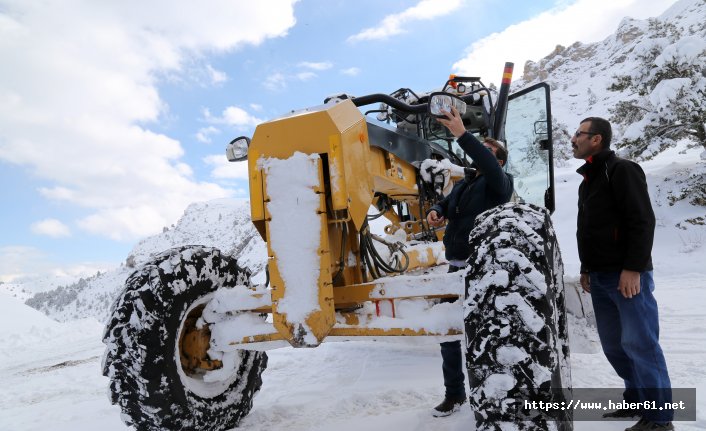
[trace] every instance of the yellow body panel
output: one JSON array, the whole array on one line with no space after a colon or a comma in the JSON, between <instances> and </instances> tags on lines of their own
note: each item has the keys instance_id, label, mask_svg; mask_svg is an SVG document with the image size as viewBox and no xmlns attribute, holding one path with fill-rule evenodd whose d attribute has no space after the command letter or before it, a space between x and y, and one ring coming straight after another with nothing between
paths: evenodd
<instances>
[{"instance_id":1,"label":"yellow body panel","mask_svg":"<svg viewBox=\"0 0 706 431\"><path fill-rule=\"evenodd\" d=\"M251 215L254 222L265 219L263 188L258 164L261 159L273 157L286 160L296 152L325 155L329 165L327 182L331 177L330 172L338 173L332 185L335 210L347 208L356 226L362 225L373 195L372 179L368 171L368 163L370 148L367 139L367 127L364 117L351 101L313 108L261 124L257 127L248 152L251 206Z\"/></svg>"},{"instance_id":2,"label":"yellow body panel","mask_svg":"<svg viewBox=\"0 0 706 431\"><path fill-rule=\"evenodd\" d=\"M379 148L375 147L371 149L371 155L370 172L374 181L374 186L376 191L383 191L388 195L395 198L400 198L405 196L410 197L416 196L417 192L416 179L416 171L414 167L402 160L397 159L394 154L385 152Z\"/></svg>"},{"instance_id":3,"label":"yellow body panel","mask_svg":"<svg viewBox=\"0 0 706 431\"><path fill-rule=\"evenodd\" d=\"M340 211L342 219L351 221L356 229L362 227L373 195L372 180L367 171L370 149L367 139L367 126L364 118L358 109L350 101L333 105L327 105L310 109L264 123L258 126L251 142L248 155L252 219L268 244L269 267L274 325L278 332L294 346L317 345L328 333L335 323L333 298L332 269L336 262L332 262L326 195L331 197L332 211ZM318 286L310 286L317 291L318 309L309 310L305 322L296 322L278 310L278 302L286 296L287 288L281 275L277 257L271 246L269 223L272 219L266 207L270 199L266 191L266 175L259 163L268 158L289 159L296 152L319 155L319 195L321 200L318 212L321 233L317 252L319 263L319 273Z\"/></svg>"},{"instance_id":4,"label":"yellow body panel","mask_svg":"<svg viewBox=\"0 0 706 431\"><path fill-rule=\"evenodd\" d=\"M370 148L367 136L367 124L359 111L355 108L356 112L360 115L360 122L341 133L341 159L334 160L338 165L339 161L343 166L343 170L345 177L345 187L338 193L345 193L348 201L348 211L357 231L361 229L373 198L374 193L373 182L369 170Z\"/></svg>"}]
</instances>

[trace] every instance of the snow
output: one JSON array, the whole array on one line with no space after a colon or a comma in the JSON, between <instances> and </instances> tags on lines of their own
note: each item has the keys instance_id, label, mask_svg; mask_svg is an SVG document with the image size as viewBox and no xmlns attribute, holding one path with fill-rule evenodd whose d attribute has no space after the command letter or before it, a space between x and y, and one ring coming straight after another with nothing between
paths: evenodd
<instances>
[{"instance_id":1,"label":"snow","mask_svg":"<svg viewBox=\"0 0 706 431\"><path fill-rule=\"evenodd\" d=\"M311 313L320 309L317 291L310 286L317 286L320 273L319 245L321 232L321 220L317 212L321 204L321 199L315 190L322 187L319 177L320 156L316 154L309 156L303 153L297 152L289 158L284 160L272 158L261 161L266 180L266 192L270 199L266 206L272 218L269 224L270 245L277 260L277 266L285 286L285 293L277 305L277 310L287 315L288 322L295 323L305 328L309 328L305 321ZM305 341L309 344L318 344L311 330L306 330Z\"/></svg>"},{"instance_id":2,"label":"snow","mask_svg":"<svg viewBox=\"0 0 706 431\"><path fill-rule=\"evenodd\" d=\"M527 353L515 346L511 346L509 347L499 347L498 352L497 359L500 364L505 366L515 364L520 362L527 358Z\"/></svg>"},{"instance_id":3,"label":"snow","mask_svg":"<svg viewBox=\"0 0 706 431\"><path fill-rule=\"evenodd\" d=\"M438 160L428 159L423 161L420 167L421 176L425 182L432 183L432 175L436 176L442 174L444 183L443 182L442 192L444 196L448 195L451 191L453 187L453 183L451 181L451 177L462 178L465 174L463 167L452 164L448 159Z\"/></svg>"},{"instance_id":4,"label":"snow","mask_svg":"<svg viewBox=\"0 0 706 431\"><path fill-rule=\"evenodd\" d=\"M253 288L239 285L228 289L220 289L215 292L213 298L208 304L204 310L203 315L208 322L215 322L215 316L219 313L225 313L228 311L247 310L270 306L271 304L271 298L270 293L264 286L260 285Z\"/></svg>"},{"instance_id":5,"label":"snow","mask_svg":"<svg viewBox=\"0 0 706 431\"><path fill-rule=\"evenodd\" d=\"M508 390L512 389L515 383L513 378L506 374L494 374L489 376L482 387L481 392L488 398L501 398L505 396Z\"/></svg>"},{"instance_id":6,"label":"snow","mask_svg":"<svg viewBox=\"0 0 706 431\"><path fill-rule=\"evenodd\" d=\"M165 229L161 234L155 235L138 242L130 253L128 259L133 261L132 266L148 260L151 256L170 248L183 245L198 244L216 248L225 252L238 251L240 265L249 267L255 274L259 274L263 268L263 263L266 258L266 251L262 251L264 244L252 225L249 221L249 203L245 201L239 201L231 199L218 199L205 202L192 203L185 211L183 215L175 225ZM224 229L224 225L230 227Z\"/></svg>"},{"instance_id":7,"label":"snow","mask_svg":"<svg viewBox=\"0 0 706 431\"><path fill-rule=\"evenodd\" d=\"M688 62L694 60L706 50L706 41L696 36L689 36L681 39L676 43L665 48L661 53L654 61L657 66L663 66L667 63L675 61L682 62Z\"/></svg>"},{"instance_id":8,"label":"snow","mask_svg":"<svg viewBox=\"0 0 706 431\"><path fill-rule=\"evenodd\" d=\"M16 279L11 282L0 282L0 292L15 297L24 301L38 293L50 291L62 286L70 285L78 282L82 276L87 277L96 276L96 271L92 273L85 271L75 276L66 274L56 275L40 275L42 276L29 275Z\"/></svg>"},{"instance_id":9,"label":"snow","mask_svg":"<svg viewBox=\"0 0 706 431\"><path fill-rule=\"evenodd\" d=\"M15 335L30 332L42 332L46 330L50 330L58 326L58 323L35 309L27 307L18 299L6 293L0 293L0 315L14 315L15 318L12 325L3 329L2 336Z\"/></svg>"},{"instance_id":10,"label":"snow","mask_svg":"<svg viewBox=\"0 0 706 431\"><path fill-rule=\"evenodd\" d=\"M400 296L407 294L411 291L418 295L428 295L453 294L458 295L463 292L463 285L462 272L458 274L448 275L444 273L436 273L425 275L403 275L392 277L386 277L376 280L381 283L385 282L384 287L380 286L375 288L371 293L371 298L383 299L390 297Z\"/></svg>"},{"instance_id":11,"label":"snow","mask_svg":"<svg viewBox=\"0 0 706 431\"><path fill-rule=\"evenodd\" d=\"M330 184L331 182L332 192L334 195L339 193L340 191L341 184L343 184L344 178L343 173L339 165L340 161L336 158L333 158L333 162L329 164L329 174L331 179Z\"/></svg>"},{"instance_id":12,"label":"snow","mask_svg":"<svg viewBox=\"0 0 706 431\"><path fill-rule=\"evenodd\" d=\"M667 108L671 105L673 101L679 97L680 92L684 91L691 83L690 78L674 78L676 79L663 80L655 87L650 95L650 101L654 107L660 110Z\"/></svg>"},{"instance_id":13,"label":"snow","mask_svg":"<svg viewBox=\"0 0 706 431\"><path fill-rule=\"evenodd\" d=\"M449 418L432 418L429 410L443 398L441 363L437 339L408 339L384 341L327 342L314 349L282 348L268 351L269 363L251 413L244 418L239 429L251 431L382 430L386 431L419 430L457 431L473 429L473 414L468 405ZM27 297L20 286L5 283L0 296L0 430L17 431L110 431L125 430L118 407L109 404L107 395L108 379L101 375L103 318L116 292L132 270L127 266L89 280L84 287L75 286L76 296L70 303L58 302L45 308L58 322L20 302ZM691 205L688 198L675 201L688 177L703 173L706 151L683 141L641 165L645 171L657 220L653 257L656 288L654 294L659 304L661 341L673 386L697 388L697 422L677 422L677 430L686 431L706 429L706 302L706 226L684 222L704 216L704 207ZM569 49L553 60L562 74L552 76L553 113L570 131L588 115L610 116L609 108L630 95L605 90L617 75L629 74L638 64L635 57L656 46L662 51L656 62L697 54L704 39L688 40L674 45L665 39L641 39L648 23L624 19L618 34L593 47L581 46ZM564 261L571 350L571 373L574 387L621 387L622 383L603 356L596 333L590 298L576 286L579 269L575 235L576 197L580 176L574 171L582 162L569 160L555 172L557 210L552 217ZM198 242L236 253L264 282L263 265L267 258L264 244L248 219L248 203L220 200L191 206L177 225L136 245L131 255L135 263L143 262L153 253L178 245ZM703 25L704 13L684 13L686 7L697 3L680 1L662 17L685 27ZM243 295L255 306L261 304L253 294L232 290L212 305L215 313L244 306ZM630 422L575 422L575 431L623 430ZM455 313L459 304L438 304L435 309L445 312L420 327L433 328ZM400 316L411 315L430 304L411 300L395 304ZM507 364L520 360L522 353L509 348L501 350L500 361ZM589 62L600 63L594 80L585 79ZM507 275L497 271L482 281L488 287ZM621 45L633 43L630 54L620 62ZM270 327L265 321L249 321L250 327ZM589 91L592 87L598 100L591 105ZM385 316L370 324L386 325ZM215 229L228 220L228 230ZM510 383L499 381L488 390ZM355 256L349 256L346 264L355 264ZM556 146L569 145L557 138ZM657 98L664 102L670 92ZM411 282L399 276L399 283ZM294 306L294 312L307 308ZM448 284L449 292L458 288Z\"/></svg>"},{"instance_id":14,"label":"snow","mask_svg":"<svg viewBox=\"0 0 706 431\"><path fill-rule=\"evenodd\" d=\"M211 326L211 336L212 346L220 351L228 351L236 350L236 346L231 346L231 343L241 343L244 337L277 333L272 324L268 323L259 316L252 313L245 313L241 314L237 314Z\"/></svg>"},{"instance_id":15,"label":"snow","mask_svg":"<svg viewBox=\"0 0 706 431\"><path fill-rule=\"evenodd\" d=\"M498 296L496 299L495 306L497 310L501 311L511 306L516 307L520 313L520 316L526 326L534 332L536 333L542 330L544 326L543 320L527 306L524 298L518 292L513 292L507 295Z\"/></svg>"},{"instance_id":16,"label":"snow","mask_svg":"<svg viewBox=\"0 0 706 431\"><path fill-rule=\"evenodd\" d=\"M384 315L382 308L390 305L390 301L380 301L381 315L377 317L375 306L369 303L362 308L356 311L361 320L355 327L390 329L404 327L413 330L424 330L432 334L445 334L452 330L462 332L463 310L460 302L435 304L423 299L402 299L394 301L395 318L393 318L390 310ZM346 325L343 317L338 315L336 328L343 328L354 325ZM448 341L460 338L456 336L451 336L447 338L437 337L436 341Z\"/></svg>"},{"instance_id":17,"label":"snow","mask_svg":"<svg viewBox=\"0 0 706 431\"><path fill-rule=\"evenodd\" d=\"M214 359L218 359L222 361L222 368L206 372L202 379L189 377L180 367L177 370L182 383L193 392L204 398L212 398L223 392L235 379L235 375L234 370L237 370L240 364L240 359L237 352L233 351L215 350L215 348L221 346L215 346L209 351ZM198 301L191 305L185 314L188 315L195 308L206 303L211 299L211 295L206 295ZM174 357L179 358L178 347L175 346ZM177 336L181 339L181 331Z\"/></svg>"}]
</instances>

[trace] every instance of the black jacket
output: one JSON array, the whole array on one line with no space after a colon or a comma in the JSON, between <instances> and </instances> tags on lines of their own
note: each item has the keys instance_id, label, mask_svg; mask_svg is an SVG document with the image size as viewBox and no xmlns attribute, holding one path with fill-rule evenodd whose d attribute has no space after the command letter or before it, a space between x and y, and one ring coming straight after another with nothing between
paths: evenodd
<instances>
[{"instance_id":1,"label":"black jacket","mask_svg":"<svg viewBox=\"0 0 706 431\"><path fill-rule=\"evenodd\" d=\"M655 218L649 197L645 175L640 166L633 162L617 157L613 151L605 150L591 157L577 172L585 178L579 188L577 231L577 240L582 273L593 271L619 271L623 269L641 272L652 269L651 253L655 224Z\"/></svg>"},{"instance_id":2,"label":"black jacket","mask_svg":"<svg viewBox=\"0 0 706 431\"><path fill-rule=\"evenodd\" d=\"M486 147L472 135L466 131L457 141L467 154L473 159L474 163L483 174L478 176L468 176L454 186L451 193L430 209L447 218L448 222L443 240L445 247L445 253L447 260L466 260L470 255L469 235L478 214L491 208L509 201L513 191L513 181L512 176L504 172L492 152L488 151Z\"/></svg>"}]
</instances>

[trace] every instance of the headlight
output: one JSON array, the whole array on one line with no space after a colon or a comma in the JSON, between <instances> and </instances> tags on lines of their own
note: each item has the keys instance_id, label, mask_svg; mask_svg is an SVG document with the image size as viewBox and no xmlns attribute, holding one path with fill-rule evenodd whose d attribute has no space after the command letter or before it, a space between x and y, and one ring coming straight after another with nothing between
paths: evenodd
<instances>
[{"instance_id":1,"label":"headlight","mask_svg":"<svg viewBox=\"0 0 706 431\"><path fill-rule=\"evenodd\" d=\"M463 115L466 111L466 103L458 97L445 93L433 93L430 98L429 105L429 110L430 114L436 117L443 117L442 110L450 112L452 106L456 108L460 115Z\"/></svg>"}]
</instances>

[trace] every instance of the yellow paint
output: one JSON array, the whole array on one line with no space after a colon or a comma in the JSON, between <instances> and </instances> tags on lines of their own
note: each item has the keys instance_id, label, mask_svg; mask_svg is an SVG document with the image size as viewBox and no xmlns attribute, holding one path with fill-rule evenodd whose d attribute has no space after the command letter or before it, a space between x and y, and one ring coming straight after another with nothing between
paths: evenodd
<instances>
[{"instance_id":1,"label":"yellow paint","mask_svg":"<svg viewBox=\"0 0 706 431\"><path fill-rule=\"evenodd\" d=\"M375 190L382 192L394 198L398 199L402 196L417 196L416 177L416 169L412 166L403 161L397 160L395 156L376 147L372 147L371 150L370 172L368 173L373 179Z\"/></svg>"},{"instance_id":2,"label":"yellow paint","mask_svg":"<svg viewBox=\"0 0 706 431\"><path fill-rule=\"evenodd\" d=\"M406 270L410 271L415 269L424 268L430 267L438 265L436 258L434 254L433 249L429 248L422 249L415 249L406 252L410 259L408 269Z\"/></svg>"},{"instance_id":3,"label":"yellow paint","mask_svg":"<svg viewBox=\"0 0 706 431\"><path fill-rule=\"evenodd\" d=\"M248 161L252 219L256 221L265 219L263 185L258 164L260 159L273 157L286 160L296 152L308 154L329 154L332 144L340 146L341 156L348 162L345 146L357 146L352 152L358 156L353 162L361 164L364 170L367 163L365 152L367 148L367 142L360 142L359 134L368 135L365 119L357 108L349 101L331 105L325 105L289 115L260 124L256 129L248 152ZM372 187L364 187L367 191L367 195L372 196ZM365 176L356 178L356 182L365 182ZM359 200L364 196L357 196Z\"/></svg>"},{"instance_id":4,"label":"yellow paint","mask_svg":"<svg viewBox=\"0 0 706 431\"><path fill-rule=\"evenodd\" d=\"M330 176L330 186L333 210L343 210L348 208L348 197L344 167L343 151L340 139L340 135L331 135L329 138L330 144L328 161Z\"/></svg>"}]
</instances>

